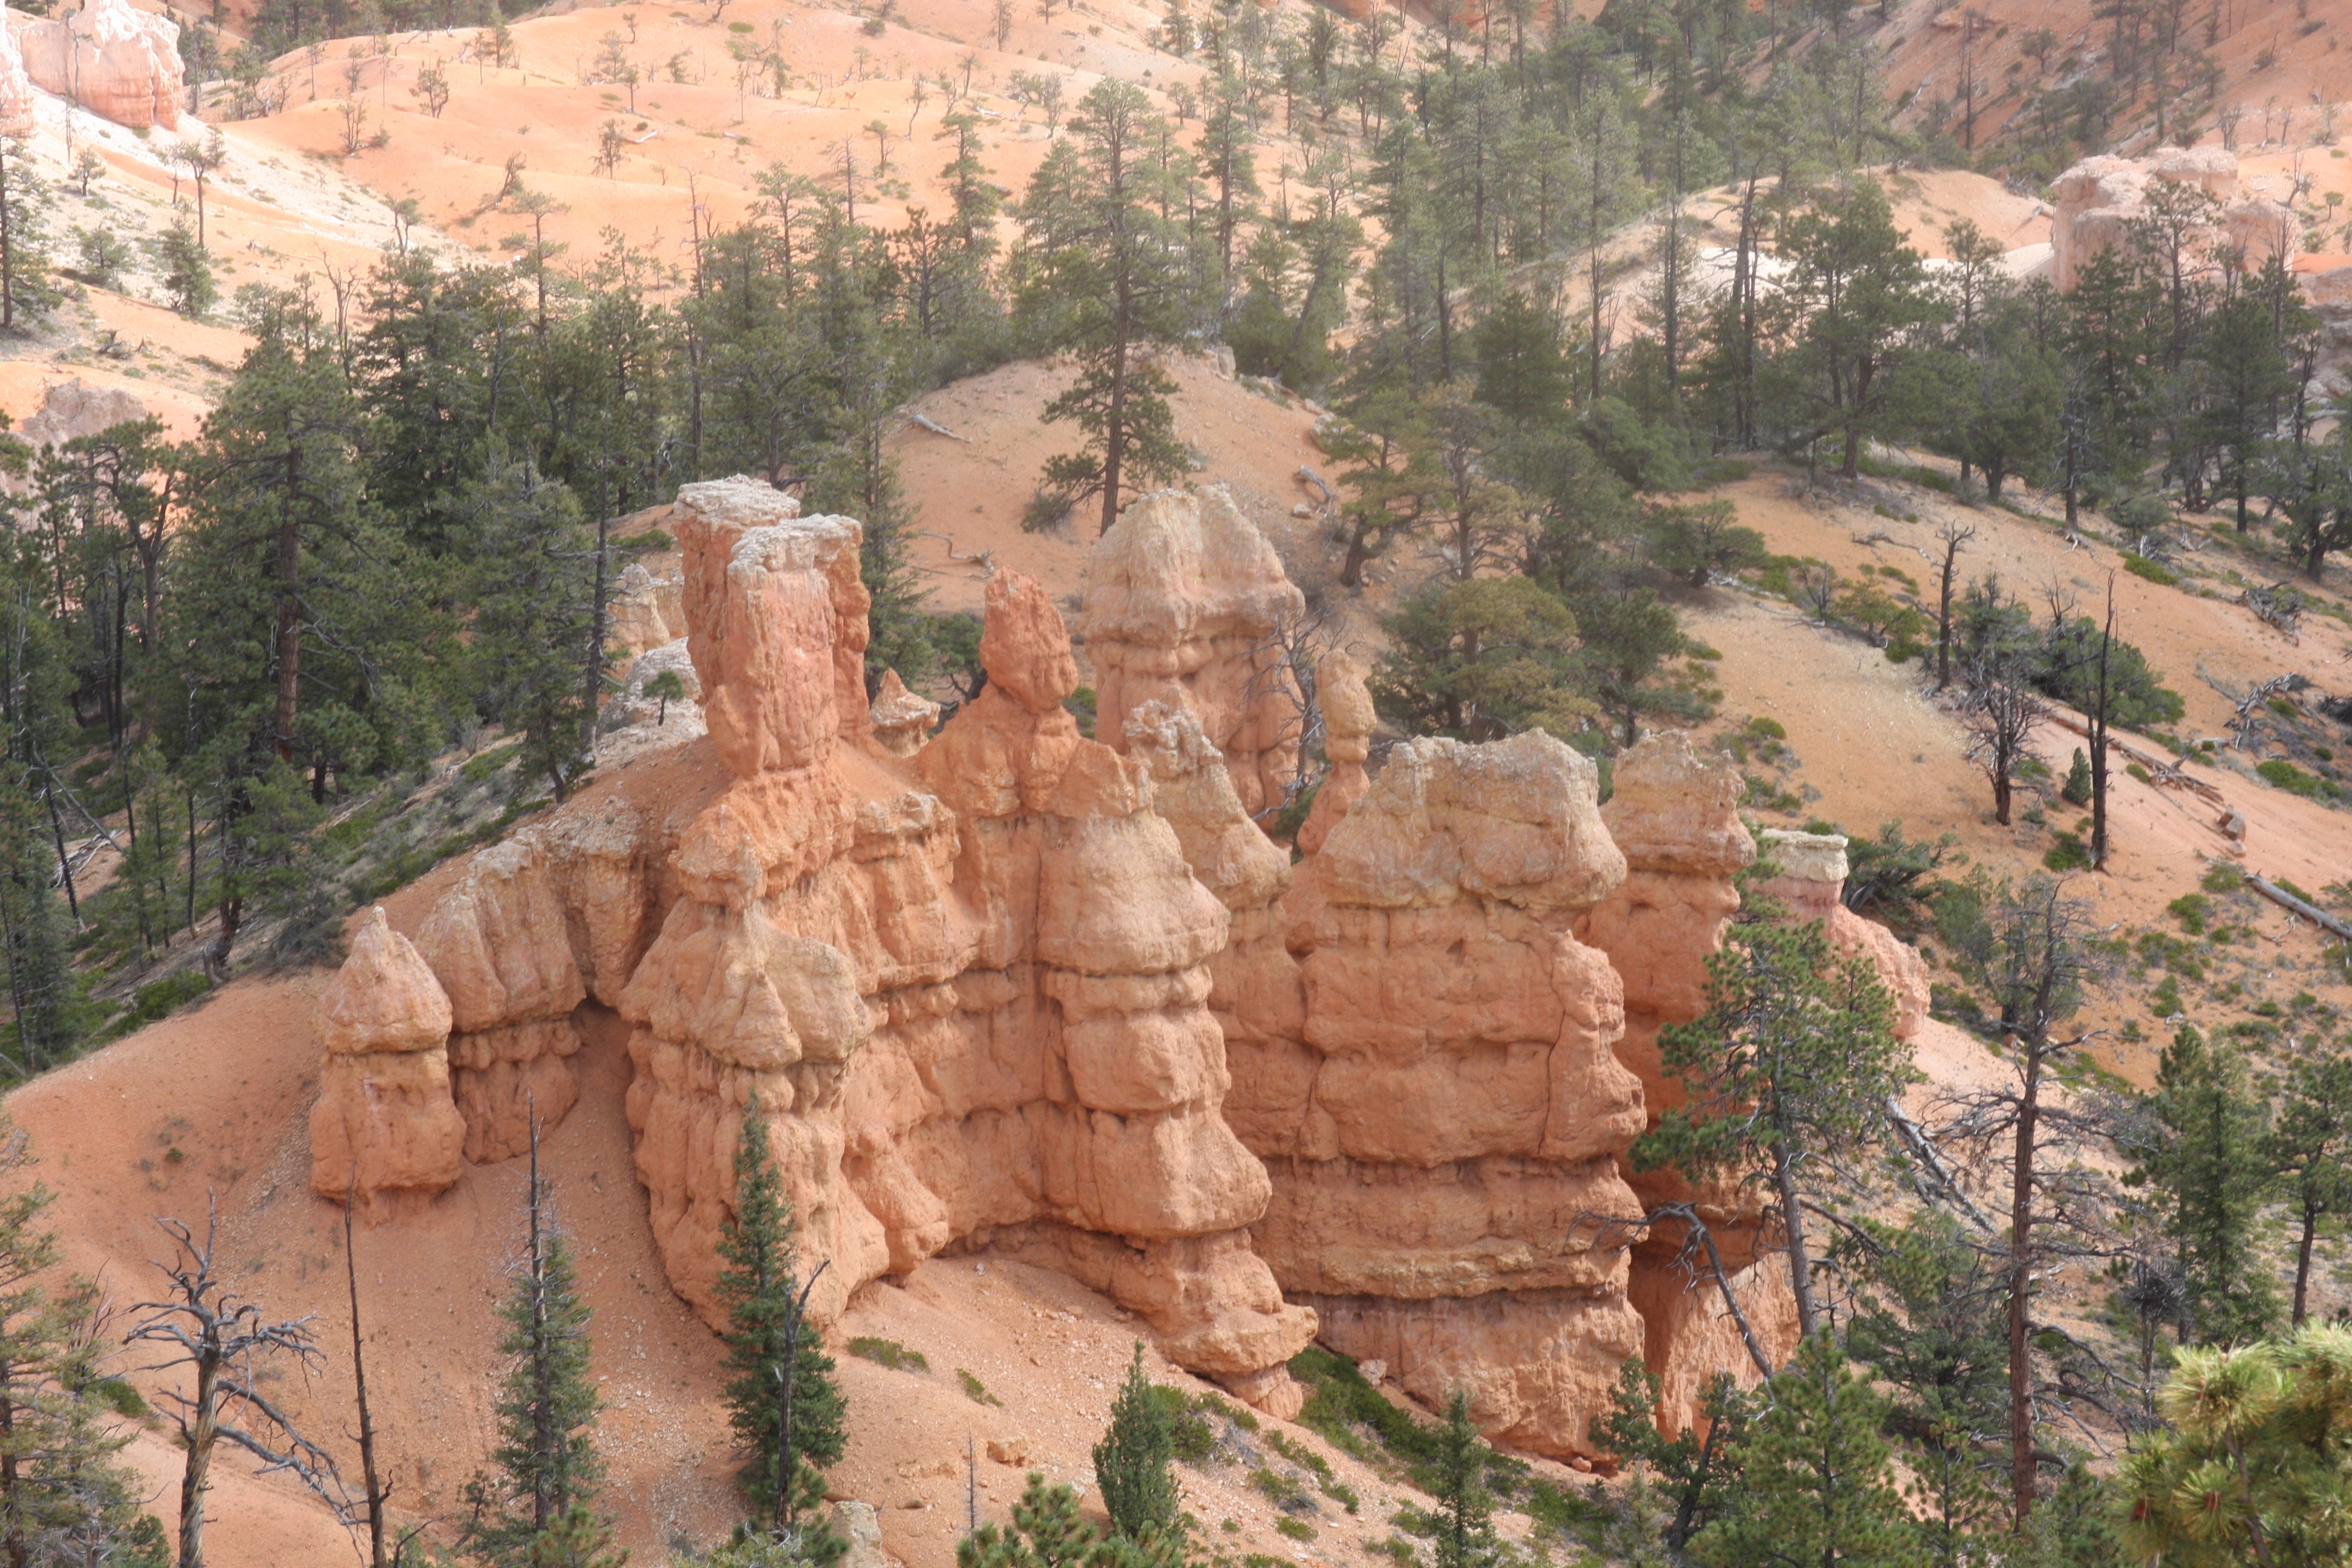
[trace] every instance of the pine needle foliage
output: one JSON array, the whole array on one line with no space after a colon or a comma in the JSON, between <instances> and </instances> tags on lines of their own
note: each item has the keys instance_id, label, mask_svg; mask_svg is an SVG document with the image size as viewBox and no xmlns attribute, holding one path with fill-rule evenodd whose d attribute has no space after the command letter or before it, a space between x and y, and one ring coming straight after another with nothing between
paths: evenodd
<instances>
[{"instance_id":1,"label":"pine needle foliage","mask_svg":"<svg viewBox=\"0 0 2352 1568\"><path fill-rule=\"evenodd\" d=\"M569 1521L575 1510L585 1512L600 1490L605 1469L594 1446L600 1403L591 1371L591 1309L581 1294L572 1254L539 1167L539 1124L534 1117L525 1209L525 1246L509 1297L499 1310L508 1328L498 1349L511 1361L494 1405L499 1439L490 1455L492 1471L475 1475L465 1490L471 1514L464 1531L464 1547L491 1568L547 1568L538 1560L545 1552L583 1548L589 1531ZM579 1568L603 1568L593 1555L578 1559ZM555 1544L541 1542L552 1531Z\"/></svg>"},{"instance_id":2,"label":"pine needle foliage","mask_svg":"<svg viewBox=\"0 0 2352 1568\"><path fill-rule=\"evenodd\" d=\"M719 1247L722 1267L713 1293L729 1318L726 1399L737 1440L748 1457L738 1480L756 1520L792 1526L822 1509L824 1486L820 1469L839 1461L845 1445L845 1405L817 1332L804 1321L805 1293L814 1278L801 1279L793 1215L771 1145L768 1123L755 1100L746 1107L735 1159L736 1197L732 1215L722 1226ZM840 1538L820 1529L803 1546L819 1563L834 1562L846 1547ZM777 1486L787 1447L793 1483L781 1510L777 1508ZM782 1417L789 1368L790 1428Z\"/></svg>"},{"instance_id":3,"label":"pine needle foliage","mask_svg":"<svg viewBox=\"0 0 2352 1568\"><path fill-rule=\"evenodd\" d=\"M1114 1532L1130 1540L1146 1540L1176 1525L1179 1498L1172 1470L1174 1436L1167 1406L1157 1395L1144 1368L1144 1345L1138 1340L1122 1388L1113 1403L1108 1429L1093 1449L1094 1468Z\"/></svg>"}]
</instances>

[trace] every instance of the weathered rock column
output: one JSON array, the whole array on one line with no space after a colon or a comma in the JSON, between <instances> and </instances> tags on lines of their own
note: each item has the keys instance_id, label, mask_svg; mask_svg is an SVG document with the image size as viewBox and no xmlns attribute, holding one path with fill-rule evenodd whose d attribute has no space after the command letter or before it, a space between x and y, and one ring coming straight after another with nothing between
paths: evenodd
<instances>
[{"instance_id":1,"label":"weathered rock column","mask_svg":"<svg viewBox=\"0 0 2352 1568\"><path fill-rule=\"evenodd\" d=\"M387 1195L440 1193L458 1180L464 1129L452 1100L449 1066L445 1047L450 1026L451 1003L408 939L392 931L379 905L363 917L347 959L320 997L316 1019L322 1051L320 1096L310 1118L312 1190L337 1204L352 1194L374 1215Z\"/></svg>"}]
</instances>

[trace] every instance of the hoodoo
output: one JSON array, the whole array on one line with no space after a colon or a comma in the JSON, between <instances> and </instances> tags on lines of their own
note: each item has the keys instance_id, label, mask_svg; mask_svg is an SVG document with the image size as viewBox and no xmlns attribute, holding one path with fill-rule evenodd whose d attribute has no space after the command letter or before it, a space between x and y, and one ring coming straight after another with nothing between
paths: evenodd
<instances>
[{"instance_id":1,"label":"hoodoo","mask_svg":"<svg viewBox=\"0 0 2352 1568\"><path fill-rule=\"evenodd\" d=\"M1654 1175L1629 1185L1624 1157L1663 1099L1656 1030L1694 1016L1754 847L1735 812L1738 774L1667 733L1621 758L1606 808L1593 763L1539 731L1486 744L1404 742L1369 772L1374 719L1360 665L1335 649L1315 667L1330 768L1293 858L1259 826L1295 770L1304 697L1267 643L1301 602L1262 538L1218 491L1147 496L1097 547L1088 629L1118 748L1084 737L1066 705L1081 678L1061 616L1035 581L1002 570L985 586L982 691L932 734L936 710L886 674L880 712L868 704L859 525L741 479L684 487L671 521L685 559L680 613L706 731L647 752L470 863L407 943L374 914L320 1005L326 1089L313 1121L314 1187L328 1197L439 1191L466 1160L510 1159L581 1094L572 1058L599 1028L627 1032L635 1163L670 1285L708 1321L747 1109L784 1173L808 1255L830 1260L814 1306L829 1321L858 1286L947 1251L987 1249L1059 1269L1140 1313L1171 1357L1278 1414L1299 1405L1285 1363L1311 1339L1389 1365L1403 1388L1433 1402L1463 1386L1490 1435L1537 1452L1580 1454L1625 1356L1645 1353L1680 1400L1730 1355L1671 1237L1643 1230L1652 1202L1696 1198L1743 1269L1762 1240L1757 1216ZM1915 1001L1916 956L1834 905L1843 854L1792 843L1778 896L1827 918ZM1738 1280L1768 1332L1784 1333L1769 1269Z\"/></svg>"}]
</instances>

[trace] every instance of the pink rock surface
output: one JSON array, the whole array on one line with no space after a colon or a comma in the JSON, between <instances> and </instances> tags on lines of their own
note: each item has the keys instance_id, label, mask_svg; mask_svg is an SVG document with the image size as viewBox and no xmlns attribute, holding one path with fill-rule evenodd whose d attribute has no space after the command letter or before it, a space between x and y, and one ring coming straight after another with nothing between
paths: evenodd
<instances>
[{"instance_id":1,"label":"pink rock surface","mask_svg":"<svg viewBox=\"0 0 2352 1568\"><path fill-rule=\"evenodd\" d=\"M16 23L25 68L34 85L110 121L136 130L178 128L184 95L184 68L178 47L179 25L165 17L137 10L126 0L84 0L83 5L66 20L30 19Z\"/></svg>"},{"instance_id":2,"label":"pink rock surface","mask_svg":"<svg viewBox=\"0 0 2352 1568\"><path fill-rule=\"evenodd\" d=\"M1594 764L1547 736L1533 733L1482 747L1441 741L1404 743L1306 862L1281 906L1287 948L1297 962L1295 1031L1227 1039L1236 1078L1227 1114L1269 1165L1274 1198L1251 1235L1287 1293L1316 1307L1325 1341L1349 1354L1386 1360L1408 1392L1440 1403L1455 1384L1469 1389L1481 1428L1517 1445L1557 1455L1588 1450L1587 1421L1606 1407L1619 1363L1642 1346L1643 1324L1625 1297L1628 1257L1642 1212L1615 1163L1644 1125L1641 1085L1612 1054L1623 1024L1622 988L1604 955L1574 937L1575 919L1624 879L1626 865L1601 824Z\"/></svg>"},{"instance_id":3,"label":"pink rock surface","mask_svg":"<svg viewBox=\"0 0 2352 1568\"><path fill-rule=\"evenodd\" d=\"M1090 552L1084 614L1087 653L1097 673L1099 734L1123 751L1129 714L1153 701L1188 709L1223 756L1245 809L1255 814L1294 782L1301 717L1297 685L1280 667L1276 631L1298 624L1305 598L1285 574L1279 556L1219 484L1194 489L1154 491L1129 504Z\"/></svg>"},{"instance_id":4,"label":"pink rock surface","mask_svg":"<svg viewBox=\"0 0 2352 1568\"><path fill-rule=\"evenodd\" d=\"M380 906L362 919L346 962L319 998L318 1028L322 1053L320 1097L310 1116L312 1191L338 1204L352 1195L375 1212L390 1194L438 1193L458 1180L464 1127L453 1100L446 1044L452 1016L449 1000L411 942L391 930Z\"/></svg>"},{"instance_id":5,"label":"pink rock surface","mask_svg":"<svg viewBox=\"0 0 2352 1568\"><path fill-rule=\"evenodd\" d=\"M34 88L26 72L21 42L16 32L20 24L0 5L0 135L18 136L30 134L35 123Z\"/></svg>"},{"instance_id":6,"label":"pink rock surface","mask_svg":"<svg viewBox=\"0 0 2352 1568\"><path fill-rule=\"evenodd\" d=\"M870 599L858 575L859 523L843 517L800 517L797 500L760 481L740 478L682 486L671 520L684 556L683 599L689 652L702 688L706 723L721 760L740 777L803 767L819 759L839 735L861 735L868 724L863 668Z\"/></svg>"}]
</instances>

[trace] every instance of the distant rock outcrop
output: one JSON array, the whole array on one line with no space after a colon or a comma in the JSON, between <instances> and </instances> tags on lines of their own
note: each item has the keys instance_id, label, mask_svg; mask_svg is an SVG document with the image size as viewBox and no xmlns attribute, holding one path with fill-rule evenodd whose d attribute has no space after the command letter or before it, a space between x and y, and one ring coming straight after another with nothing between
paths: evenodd
<instances>
[{"instance_id":1,"label":"distant rock outcrop","mask_svg":"<svg viewBox=\"0 0 2352 1568\"><path fill-rule=\"evenodd\" d=\"M36 121L33 88L26 68L18 29L21 24L0 5L0 135L17 136L30 134Z\"/></svg>"},{"instance_id":2,"label":"distant rock outcrop","mask_svg":"<svg viewBox=\"0 0 2352 1568\"><path fill-rule=\"evenodd\" d=\"M172 19L135 9L128 0L87 0L67 20L32 19L22 22L20 39L25 68L34 85L100 117L134 130L178 128L184 97L184 68L178 47L179 26Z\"/></svg>"},{"instance_id":3,"label":"distant rock outcrop","mask_svg":"<svg viewBox=\"0 0 2352 1568\"><path fill-rule=\"evenodd\" d=\"M2097 154L2074 164L2052 186L2056 205L2052 232L2053 282L2062 292L2074 289L2086 266L2150 216L2156 182L2201 193L2212 199L2211 219L2191 237L2200 251L2218 247L2236 250L2247 268L2257 268L2274 258L2290 261L2299 249L2301 226L2289 208L2269 198L2239 195L2239 165L2234 153L2218 147L2159 148L2142 159Z\"/></svg>"}]
</instances>

